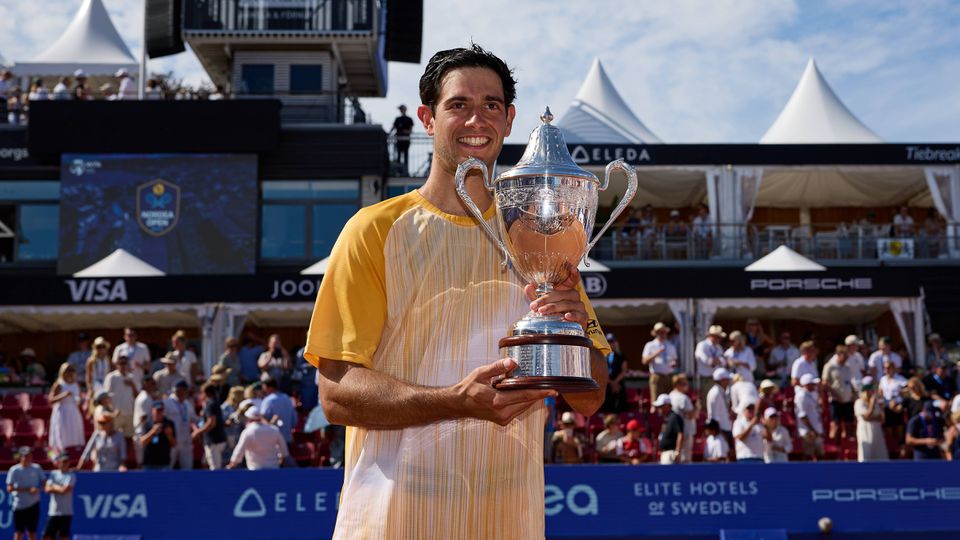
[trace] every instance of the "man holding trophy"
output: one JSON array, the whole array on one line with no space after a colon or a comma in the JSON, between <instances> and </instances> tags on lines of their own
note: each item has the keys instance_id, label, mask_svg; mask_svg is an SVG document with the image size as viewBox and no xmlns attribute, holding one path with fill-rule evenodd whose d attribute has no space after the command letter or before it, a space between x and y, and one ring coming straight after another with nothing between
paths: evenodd
<instances>
[{"instance_id":1,"label":"man holding trophy","mask_svg":"<svg viewBox=\"0 0 960 540\"><path fill-rule=\"evenodd\" d=\"M543 430L546 417L544 398L562 393L569 404L583 414L592 414L603 402L609 348L581 286L576 264L584 255L593 226L599 180L574 165L547 111L519 165L492 183L490 174L514 119L515 80L501 59L474 45L469 48L440 51L431 58L420 81L421 104L417 112L426 132L435 139L431 174L421 189L360 210L346 225L333 250L318 294L304 357L318 367L320 401L330 422L347 425L345 476L334 538L542 538L544 534ZM620 164L629 179L633 170Z\"/></svg>"}]
</instances>

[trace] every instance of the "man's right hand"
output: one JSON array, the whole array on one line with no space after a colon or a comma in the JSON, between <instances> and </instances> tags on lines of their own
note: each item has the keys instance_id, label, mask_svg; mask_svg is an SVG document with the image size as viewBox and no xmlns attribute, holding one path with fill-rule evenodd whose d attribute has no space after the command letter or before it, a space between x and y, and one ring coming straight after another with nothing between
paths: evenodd
<instances>
[{"instance_id":1,"label":"man's right hand","mask_svg":"<svg viewBox=\"0 0 960 540\"><path fill-rule=\"evenodd\" d=\"M537 402L551 396L558 395L555 391L538 389L501 391L494 388L492 382L502 375L506 375L517 367L516 361L506 358L477 368L452 388L460 400L464 416L487 420L505 426Z\"/></svg>"}]
</instances>

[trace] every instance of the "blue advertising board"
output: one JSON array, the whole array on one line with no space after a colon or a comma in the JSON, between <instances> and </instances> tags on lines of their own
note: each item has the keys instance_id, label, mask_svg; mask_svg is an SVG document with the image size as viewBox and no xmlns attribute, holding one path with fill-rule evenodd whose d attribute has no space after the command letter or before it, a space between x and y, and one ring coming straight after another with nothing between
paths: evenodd
<instances>
[{"instance_id":1,"label":"blue advertising board","mask_svg":"<svg viewBox=\"0 0 960 540\"><path fill-rule=\"evenodd\" d=\"M865 463L797 463L770 465L594 466L550 466L546 467L545 505L547 536L551 538L578 537L715 536L723 529L784 529L790 533L815 533L820 517L832 518L835 533L954 531L960 536L960 523L955 516L960 504L960 464L940 462ZM287 469L271 471L80 473L75 494L74 534L138 534L149 540L184 539L283 540L329 538L333 530L343 471L328 469ZM0 531L10 531L12 516L8 493L0 493Z\"/></svg>"}]
</instances>

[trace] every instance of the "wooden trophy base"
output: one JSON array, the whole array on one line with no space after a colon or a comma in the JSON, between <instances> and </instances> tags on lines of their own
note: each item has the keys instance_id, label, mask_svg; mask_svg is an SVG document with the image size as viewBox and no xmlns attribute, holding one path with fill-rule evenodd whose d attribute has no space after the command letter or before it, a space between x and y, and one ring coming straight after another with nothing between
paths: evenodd
<instances>
[{"instance_id":1,"label":"wooden trophy base","mask_svg":"<svg viewBox=\"0 0 960 540\"><path fill-rule=\"evenodd\" d=\"M553 376L524 376L506 378L494 383L494 387L499 390L551 389L561 393L579 393L599 390L599 385L592 378Z\"/></svg>"}]
</instances>

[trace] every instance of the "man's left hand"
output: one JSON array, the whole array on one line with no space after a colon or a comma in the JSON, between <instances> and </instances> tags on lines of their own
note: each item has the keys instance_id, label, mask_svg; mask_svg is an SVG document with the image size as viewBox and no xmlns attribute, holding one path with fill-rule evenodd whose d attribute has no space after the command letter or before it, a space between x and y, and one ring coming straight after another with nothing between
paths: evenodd
<instances>
[{"instance_id":1,"label":"man's left hand","mask_svg":"<svg viewBox=\"0 0 960 540\"><path fill-rule=\"evenodd\" d=\"M568 276L564 281L554 286L554 290L541 297L537 297L535 284L528 284L523 291L531 301L530 308L533 312L542 315L562 315L565 320L579 323L585 327L588 319L586 308L577 289L581 279L579 272L574 265L567 263Z\"/></svg>"}]
</instances>

